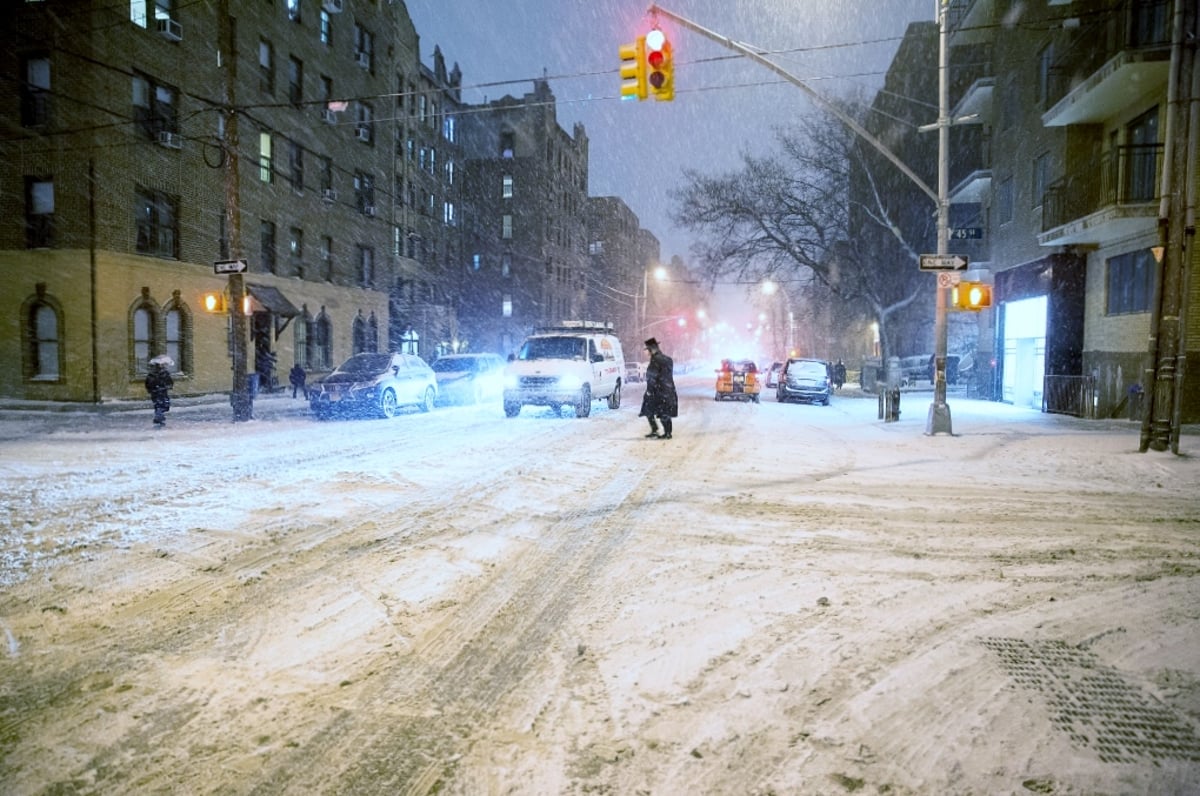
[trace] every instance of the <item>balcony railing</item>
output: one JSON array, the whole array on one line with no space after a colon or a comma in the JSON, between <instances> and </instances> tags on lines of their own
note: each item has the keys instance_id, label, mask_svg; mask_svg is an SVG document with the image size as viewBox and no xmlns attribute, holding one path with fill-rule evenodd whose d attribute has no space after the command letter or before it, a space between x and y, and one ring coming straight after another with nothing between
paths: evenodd
<instances>
[{"instance_id":1,"label":"balcony railing","mask_svg":"<svg viewBox=\"0 0 1200 796\"><path fill-rule=\"evenodd\" d=\"M1171 0L1120 0L1113 8L1079 29L1073 39L1072 45L1056 59L1050 68L1047 103L1049 108L1062 99L1080 82L1100 70L1102 66L1119 53L1132 50L1167 48L1170 43Z\"/></svg>"},{"instance_id":2,"label":"balcony railing","mask_svg":"<svg viewBox=\"0 0 1200 796\"><path fill-rule=\"evenodd\" d=\"M1082 165L1048 187L1043 202L1043 233L1106 208L1122 205L1153 202L1158 199L1163 153L1163 144L1147 144L1122 146Z\"/></svg>"}]
</instances>

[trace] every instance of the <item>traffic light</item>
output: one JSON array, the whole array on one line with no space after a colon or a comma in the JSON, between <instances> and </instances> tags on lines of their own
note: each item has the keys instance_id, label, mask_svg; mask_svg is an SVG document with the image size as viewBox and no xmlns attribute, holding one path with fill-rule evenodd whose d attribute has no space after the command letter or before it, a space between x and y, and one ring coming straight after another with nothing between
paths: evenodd
<instances>
[{"instance_id":1,"label":"traffic light","mask_svg":"<svg viewBox=\"0 0 1200 796\"><path fill-rule=\"evenodd\" d=\"M206 292L202 298L202 304L206 312L213 313L223 313L225 310L225 304L223 292Z\"/></svg>"},{"instance_id":2,"label":"traffic light","mask_svg":"<svg viewBox=\"0 0 1200 796\"><path fill-rule=\"evenodd\" d=\"M645 50L645 37L638 37L634 43L620 45L619 50L621 61L620 75L621 79L621 100L643 100L647 98L647 84Z\"/></svg>"},{"instance_id":3,"label":"traffic light","mask_svg":"<svg viewBox=\"0 0 1200 796\"><path fill-rule=\"evenodd\" d=\"M664 33L656 27L644 37L645 63L645 77L649 92L659 101L672 101L674 96L672 48Z\"/></svg>"},{"instance_id":4,"label":"traffic light","mask_svg":"<svg viewBox=\"0 0 1200 796\"><path fill-rule=\"evenodd\" d=\"M991 285L981 282L961 282L952 288L951 304L954 308L972 311L977 311L991 306Z\"/></svg>"}]
</instances>

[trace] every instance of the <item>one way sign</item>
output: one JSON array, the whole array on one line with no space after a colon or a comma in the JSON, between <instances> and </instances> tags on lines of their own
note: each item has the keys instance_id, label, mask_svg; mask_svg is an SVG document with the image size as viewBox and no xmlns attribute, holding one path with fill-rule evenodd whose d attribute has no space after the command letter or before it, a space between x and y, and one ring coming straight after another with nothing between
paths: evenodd
<instances>
[{"instance_id":1,"label":"one way sign","mask_svg":"<svg viewBox=\"0 0 1200 796\"><path fill-rule=\"evenodd\" d=\"M931 254L921 254L919 261L919 268L923 271L957 271L966 270L968 266L968 260L967 256L949 254L945 255Z\"/></svg>"}]
</instances>

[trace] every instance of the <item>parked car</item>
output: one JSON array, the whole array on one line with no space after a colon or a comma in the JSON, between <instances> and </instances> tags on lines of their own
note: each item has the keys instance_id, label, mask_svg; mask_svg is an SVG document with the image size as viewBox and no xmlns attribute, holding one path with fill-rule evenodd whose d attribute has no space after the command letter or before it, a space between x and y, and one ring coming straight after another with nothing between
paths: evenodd
<instances>
[{"instance_id":1,"label":"parked car","mask_svg":"<svg viewBox=\"0 0 1200 796\"><path fill-rule=\"evenodd\" d=\"M715 400L719 401L728 400L751 401L758 404L760 392L759 375L755 363L750 360L735 361L725 358L716 372Z\"/></svg>"},{"instance_id":2,"label":"parked car","mask_svg":"<svg viewBox=\"0 0 1200 796\"><path fill-rule=\"evenodd\" d=\"M642 367L639 363L627 361L625 365L625 383L631 383L642 382L644 379Z\"/></svg>"},{"instance_id":3,"label":"parked car","mask_svg":"<svg viewBox=\"0 0 1200 796\"><path fill-rule=\"evenodd\" d=\"M779 375L783 367L783 362L773 362L766 371L764 383L767 388L774 388L778 386L778 381Z\"/></svg>"},{"instance_id":4,"label":"parked car","mask_svg":"<svg viewBox=\"0 0 1200 796\"><path fill-rule=\"evenodd\" d=\"M503 394L503 370L505 362L499 355L488 353L466 353L441 356L430 364L438 385L438 404L478 404L492 400L499 401Z\"/></svg>"},{"instance_id":5,"label":"parked car","mask_svg":"<svg viewBox=\"0 0 1200 796\"><path fill-rule=\"evenodd\" d=\"M821 360L796 358L787 360L779 377L776 396L778 402L799 401L829 405L831 396L829 364Z\"/></svg>"},{"instance_id":6,"label":"parked car","mask_svg":"<svg viewBox=\"0 0 1200 796\"><path fill-rule=\"evenodd\" d=\"M324 419L336 413L357 416L371 415L392 418L402 406L415 406L427 412L432 410L438 394L438 385L433 371L420 356L397 353L360 353L349 358L330 374L312 386L309 392L310 406L317 417Z\"/></svg>"}]
</instances>

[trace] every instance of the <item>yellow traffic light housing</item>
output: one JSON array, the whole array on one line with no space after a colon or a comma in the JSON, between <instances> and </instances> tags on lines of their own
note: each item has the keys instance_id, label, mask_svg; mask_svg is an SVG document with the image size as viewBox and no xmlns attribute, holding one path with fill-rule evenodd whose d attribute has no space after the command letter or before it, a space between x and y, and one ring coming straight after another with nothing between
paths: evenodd
<instances>
[{"instance_id":1,"label":"yellow traffic light housing","mask_svg":"<svg viewBox=\"0 0 1200 796\"><path fill-rule=\"evenodd\" d=\"M665 34L656 27L644 37L645 78L648 89L657 101L671 101L674 97L673 70L673 58L671 45Z\"/></svg>"},{"instance_id":2,"label":"yellow traffic light housing","mask_svg":"<svg viewBox=\"0 0 1200 796\"><path fill-rule=\"evenodd\" d=\"M951 297L951 304L954 308L971 311L978 311L991 306L991 285L981 282L968 282L964 281L953 287Z\"/></svg>"},{"instance_id":3,"label":"yellow traffic light housing","mask_svg":"<svg viewBox=\"0 0 1200 796\"><path fill-rule=\"evenodd\" d=\"M205 311L209 313L225 313L225 300L223 292L218 291L216 292L207 292L203 294L201 303Z\"/></svg>"},{"instance_id":4,"label":"yellow traffic light housing","mask_svg":"<svg viewBox=\"0 0 1200 796\"><path fill-rule=\"evenodd\" d=\"M635 42L619 46L619 55L621 59L620 77L622 81L621 86L621 100L644 100L648 97L645 51L645 37L638 37Z\"/></svg>"}]
</instances>

